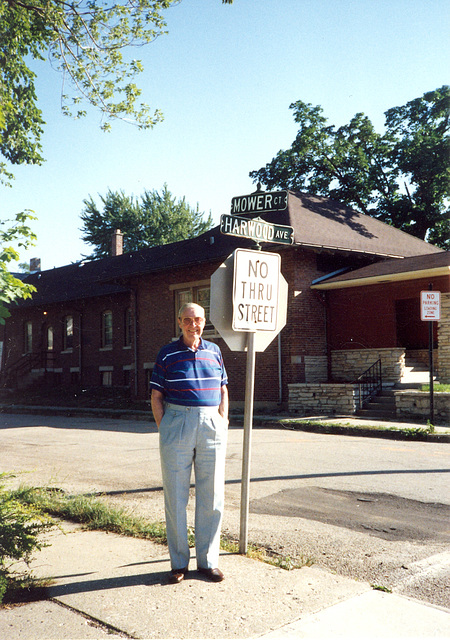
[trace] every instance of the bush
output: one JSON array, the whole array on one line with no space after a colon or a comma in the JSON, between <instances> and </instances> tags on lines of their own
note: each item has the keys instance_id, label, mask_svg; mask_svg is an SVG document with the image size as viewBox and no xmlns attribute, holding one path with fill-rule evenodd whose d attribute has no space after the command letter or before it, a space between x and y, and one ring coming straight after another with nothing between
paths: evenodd
<instances>
[{"instance_id":1,"label":"bush","mask_svg":"<svg viewBox=\"0 0 450 640\"><path fill-rule=\"evenodd\" d=\"M28 565L31 559L33 552L41 549L46 544L38 538L55 525L50 517L42 513L40 509L33 505L23 504L14 498L11 493L5 489L4 485L0 483L0 605L3 600L7 588L12 579L11 568L15 562L23 561ZM0 482L12 477L11 475L2 473L0 477Z\"/></svg>"}]
</instances>

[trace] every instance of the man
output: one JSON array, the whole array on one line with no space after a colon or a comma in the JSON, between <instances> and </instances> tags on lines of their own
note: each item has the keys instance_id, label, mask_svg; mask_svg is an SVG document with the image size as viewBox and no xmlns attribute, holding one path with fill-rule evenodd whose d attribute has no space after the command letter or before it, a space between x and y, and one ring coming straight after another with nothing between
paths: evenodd
<instances>
[{"instance_id":1,"label":"man","mask_svg":"<svg viewBox=\"0 0 450 640\"><path fill-rule=\"evenodd\" d=\"M198 571L214 582L221 582L225 577L218 567L220 544L220 535L224 498L225 460L228 424L228 407L227 376L219 346L201 338L205 324L205 310L195 303L187 303L181 307L178 316L178 323L182 333L179 339L163 347L159 352L150 384L152 390L151 403L154 418L159 429L161 462L165 504L167 535L171 564L170 582L176 584L182 581L188 569L190 554L188 543L186 508L188 502L192 464L194 464L196 492L195 521L196 555Z\"/></svg>"}]
</instances>

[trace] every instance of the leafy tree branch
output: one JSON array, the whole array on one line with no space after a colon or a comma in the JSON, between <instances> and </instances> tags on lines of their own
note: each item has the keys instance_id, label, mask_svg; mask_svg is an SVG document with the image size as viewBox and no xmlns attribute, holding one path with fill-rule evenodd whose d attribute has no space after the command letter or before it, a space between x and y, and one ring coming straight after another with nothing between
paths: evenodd
<instances>
[{"instance_id":1,"label":"leafy tree branch","mask_svg":"<svg viewBox=\"0 0 450 640\"><path fill-rule=\"evenodd\" d=\"M17 214L14 221L0 221L0 324L4 324L6 319L11 315L7 307L18 298L29 298L36 289L31 285L26 284L7 269L10 263L19 259L17 248L21 248L26 249L34 244L36 237L28 225L28 221L37 219L28 210Z\"/></svg>"}]
</instances>

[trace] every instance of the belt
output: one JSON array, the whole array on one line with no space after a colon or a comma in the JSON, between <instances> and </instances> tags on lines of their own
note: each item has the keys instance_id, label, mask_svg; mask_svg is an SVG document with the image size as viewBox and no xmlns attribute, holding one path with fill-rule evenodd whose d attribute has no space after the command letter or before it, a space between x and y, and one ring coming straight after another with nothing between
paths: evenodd
<instances>
[{"instance_id":1,"label":"belt","mask_svg":"<svg viewBox=\"0 0 450 640\"><path fill-rule=\"evenodd\" d=\"M218 406L211 406L207 405L203 406L189 406L179 405L171 403L166 403L165 406L167 408L175 411L186 412L204 411L205 412L218 412Z\"/></svg>"}]
</instances>

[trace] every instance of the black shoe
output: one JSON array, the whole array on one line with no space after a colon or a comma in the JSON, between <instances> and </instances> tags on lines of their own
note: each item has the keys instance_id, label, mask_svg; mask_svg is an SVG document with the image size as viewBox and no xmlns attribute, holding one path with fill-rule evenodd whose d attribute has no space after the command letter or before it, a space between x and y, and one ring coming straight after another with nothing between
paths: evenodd
<instances>
[{"instance_id":1,"label":"black shoe","mask_svg":"<svg viewBox=\"0 0 450 640\"><path fill-rule=\"evenodd\" d=\"M209 579L214 582L219 582L223 581L225 577L221 570L217 568L202 568L198 567L198 572L204 575Z\"/></svg>"},{"instance_id":2,"label":"black shoe","mask_svg":"<svg viewBox=\"0 0 450 640\"><path fill-rule=\"evenodd\" d=\"M172 569L169 575L169 583L173 584L177 584L183 581L184 577L188 570L189 569L186 568L182 569Z\"/></svg>"}]
</instances>

